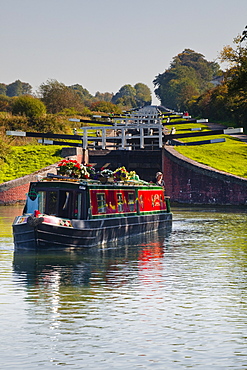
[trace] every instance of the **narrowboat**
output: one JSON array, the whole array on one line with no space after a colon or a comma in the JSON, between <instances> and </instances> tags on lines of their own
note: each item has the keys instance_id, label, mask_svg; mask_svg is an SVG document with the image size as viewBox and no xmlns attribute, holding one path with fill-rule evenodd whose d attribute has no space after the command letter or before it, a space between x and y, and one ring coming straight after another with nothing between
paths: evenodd
<instances>
[{"instance_id":1,"label":"narrowboat","mask_svg":"<svg viewBox=\"0 0 247 370\"><path fill-rule=\"evenodd\" d=\"M59 175L48 174L46 178L36 182L31 182L25 206L22 215L16 217L13 223L13 232L15 249L38 249L49 248L53 249L64 248L82 248L108 244L138 235L158 230L167 230L171 228L172 214L170 210L169 197L165 196L163 187L149 183L134 181L102 182L98 180L84 179L77 179Z\"/></svg>"}]
</instances>

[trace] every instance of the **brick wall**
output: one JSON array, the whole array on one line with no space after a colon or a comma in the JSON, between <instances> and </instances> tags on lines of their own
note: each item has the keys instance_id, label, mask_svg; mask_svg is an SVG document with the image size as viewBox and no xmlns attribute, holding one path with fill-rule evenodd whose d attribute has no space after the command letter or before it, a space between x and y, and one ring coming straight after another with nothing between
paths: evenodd
<instances>
[{"instance_id":1,"label":"brick wall","mask_svg":"<svg viewBox=\"0 0 247 370\"><path fill-rule=\"evenodd\" d=\"M219 171L198 163L183 156L171 147L165 147L163 154L163 169L166 186L166 193L170 196L172 201L187 204L206 204L229 205L247 205L247 179L236 176Z\"/></svg>"},{"instance_id":2,"label":"brick wall","mask_svg":"<svg viewBox=\"0 0 247 370\"><path fill-rule=\"evenodd\" d=\"M14 180L9 181L2 184L0 184L0 205L5 205L18 203L22 203L25 201L27 192L28 192L29 184L32 181L36 181L40 178L45 177L47 173L56 173L57 163L47 167L33 173Z\"/></svg>"},{"instance_id":3,"label":"brick wall","mask_svg":"<svg viewBox=\"0 0 247 370\"><path fill-rule=\"evenodd\" d=\"M26 195L28 191L30 182L36 181L40 178L45 177L47 173L52 173L57 174L57 163L50 166L44 168L29 175L23 176L23 177L0 184L0 205L8 205L18 203L23 203L26 199ZM68 147L70 148L63 148L61 156L70 159L74 159L81 163L87 160L87 153L83 152L82 148Z\"/></svg>"}]
</instances>

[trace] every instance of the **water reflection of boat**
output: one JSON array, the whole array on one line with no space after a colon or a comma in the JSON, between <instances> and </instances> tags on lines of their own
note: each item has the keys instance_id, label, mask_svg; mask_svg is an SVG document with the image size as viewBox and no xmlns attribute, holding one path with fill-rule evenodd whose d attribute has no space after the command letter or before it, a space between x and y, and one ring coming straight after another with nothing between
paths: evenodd
<instances>
[{"instance_id":1,"label":"water reflection of boat","mask_svg":"<svg viewBox=\"0 0 247 370\"><path fill-rule=\"evenodd\" d=\"M41 181L31 183L23 214L15 218L13 229L15 249L45 248L47 247L55 249L61 248L74 248L89 247L131 238L135 235L161 230L170 230L172 221L172 215L170 211L169 198L164 196L164 189L159 186L139 181L109 183L103 184L98 181L79 180L53 175Z\"/></svg>"},{"instance_id":2,"label":"water reflection of boat","mask_svg":"<svg viewBox=\"0 0 247 370\"><path fill-rule=\"evenodd\" d=\"M41 250L37 251L33 250L17 250L14 252L13 265L13 270L16 275L21 281L31 285L38 285L42 282L48 284L53 281L55 274L59 279L59 285L88 285L92 276L98 273L101 279L107 282L109 272L113 277L115 269L119 275L119 265L123 266L131 261L135 261L137 270L141 270L146 268L146 264L153 260L158 265L164 256L165 250L165 240L164 235L157 233L153 233L150 235L144 235L136 237L136 244L130 246L128 245L111 248L93 248L70 251L61 250L57 251ZM153 243L154 237L156 241Z\"/></svg>"}]
</instances>

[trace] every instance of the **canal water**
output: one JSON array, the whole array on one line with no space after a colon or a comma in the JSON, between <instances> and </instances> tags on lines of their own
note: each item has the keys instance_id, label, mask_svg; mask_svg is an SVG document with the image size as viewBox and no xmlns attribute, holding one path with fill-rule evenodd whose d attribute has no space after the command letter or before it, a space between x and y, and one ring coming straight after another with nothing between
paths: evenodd
<instances>
[{"instance_id":1,"label":"canal water","mask_svg":"<svg viewBox=\"0 0 247 370\"><path fill-rule=\"evenodd\" d=\"M74 252L14 253L11 224L15 215L19 214L21 207L0 207L0 336L1 369L19 369L32 370L37 368L52 369L95 369L99 370L152 369L164 370L181 369L247 369L247 210L203 208L173 208L174 218L172 231L167 235L155 235L140 241L136 240L130 244L109 249Z\"/></svg>"}]
</instances>

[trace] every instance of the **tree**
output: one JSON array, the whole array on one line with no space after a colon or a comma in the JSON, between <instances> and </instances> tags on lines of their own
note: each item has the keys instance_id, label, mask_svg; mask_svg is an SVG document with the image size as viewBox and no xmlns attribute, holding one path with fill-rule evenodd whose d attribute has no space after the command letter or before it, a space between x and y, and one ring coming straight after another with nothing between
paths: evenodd
<instances>
[{"instance_id":1,"label":"tree","mask_svg":"<svg viewBox=\"0 0 247 370\"><path fill-rule=\"evenodd\" d=\"M94 100L94 98L85 87L84 89L83 86L79 84L75 84L70 86L69 85L69 90L70 89L74 92L79 96L81 102L86 105L89 106Z\"/></svg>"},{"instance_id":2,"label":"tree","mask_svg":"<svg viewBox=\"0 0 247 370\"><path fill-rule=\"evenodd\" d=\"M247 62L247 48L246 44L247 40L247 31L243 31L242 36L237 36L233 41L235 48L228 45L224 47L220 54L220 58L221 62L225 62L229 65L225 73L225 84L227 85L228 91L226 96L227 98L228 104L232 104L231 105L230 109L235 121L236 125L243 126L247 131ZM242 42L246 42L243 46Z\"/></svg>"},{"instance_id":3,"label":"tree","mask_svg":"<svg viewBox=\"0 0 247 370\"><path fill-rule=\"evenodd\" d=\"M206 80L206 83L212 79L213 75L217 75L220 70L220 67L218 63L214 62L208 62L203 55L194 51L190 49L186 49L175 57L174 58L172 64L171 62L171 67L175 68L180 65L190 67L194 69L197 75L199 85L200 84L201 84L200 88L204 89L204 84Z\"/></svg>"},{"instance_id":4,"label":"tree","mask_svg":"<svg viewBox=\"0 0 247 370\"><path fill-rule=\"evenodd\" d=\"M40 96L41 94L41 99L46 106L48 112L54 114L59 112L66 108L74 108L78 110L82 109L84 106L81 101L80 96L72 89L61 83L56 80L48 80L47 82L40 85L39 90Z\"/></svg>"},{"instance_id":5,"label":"tree","mask_svg":"<svg viewBox=\"0 0 247 370\"><path fill-rule=\"evenodd\" d=\"M15 100L12 107L12 113L16 115L24 115L32 119L38 118L46 113L46 107L44 103L37 98L28 95L24 95L15 99Z\"/></svg>"},{"instance_id":6,"label":"tree","mask_svg":"<svg viewBox=\"0 0 247 370\"><path fill-rule=\"evenodd\" d=\"M6 95L7 89L7 88L6 84L2 83L0 83L0 95Z\"/></svg>"},{"instance_id":7,"label":"tree","mask_svg":"<svg viewBox=\"0 0 247 370\"><path fill-rule=\"evenodd\" d=\"M92 103L90 107L91 111L94 111L108 113L112 113L121 114L122 112L122 110L116 105L110 102L104 101L100 101Z\"/></svg>"},{"instance_id":8,"label":"tree","mask_svg":"<svg viewBox=\"0 0 247 370\"><path fill-rule=\"evenodd\" d=\"M222 62L227 63L227 68L224 72L221 84L206 91L198 97L194 97L188 101L189 111L195 116L207 117L210 119L222 121L225 123L242 127L247 131L247 44L247 25L241 36L239 34L233 41L234 47L228 45L224 47L219 56L219 60Z\"/></svg>"},{"instance_id":9,"label":"tree","mask_svg":"<svg viewBox=\"0 0 247 370\"><path fill-rule=\"evenodd\" d=\"M191 67L180 65L176 67L172 67L163 74L158 76L155 81L155 83L158 87L156 88L155 92L157 96L161 97L161 101L164 106L178 110L182 109L186 109L186 102L194 95L199 96L199 83L198 83L196 71Z\"/></svg>"},{"instance_id":10,"label":"tree","mask_svg":"<svg viewBox=\"0 0 247 370\"><path fill-rule=\"evenodd\" d=\"M245 26L245 30L242 32L242 36L240 42L241 42L247 39L247 26Z\"/></svg>"},{"instance_id":11,"label":"tree","mask_svg":"<svg viewBox=\"0 0 247 370\"><path fill-rule=\"evenodd\" d=\"M142 83L137 83L134 87L129 84L123 85L120 89L112 98L112 103L120 105L129 109L132 108L141 107L139 106L147 105L151 103L151 92L147 85L146 85Z\"/></svg>"},{"instance_id":12,"label":"tree","mask_svg":"<svg viewBox=\"0 0 247 370\"><path fill-rule=\"evenodd\" d=\"M16 81L8 85L7 84L7 88L6 95L10 97L17 96L19 96L27 94L31 94L32 90L32 86L28 83L21 82L20 80L16 80Z\"/></svg>"},{"instance_id":13,"label":"tree","mask_svg":"<svg viewBox=\"0 0 247 370\"><path fill-rule=\"evenodd\" d=\"M153 82L155 86L155 94L160 100L162 105L178 110L181 109L187 109L187 102L194 96L198 96L211 86L210 82L215 74L220 73L220 68L218 64L214 62L207 62L203 55L190 49L185 49L183 52L174 57L170 65L170 68L163 73L158 75Z\"/></svg>"},{"instance_id":14,"label":"tree","mask_svg":"<svg viewBox=\"0 0 247 370\"><path fill-rule=\"evenodd\" d=\"M237 36L232 42L236 45L235 49L229 45L224 47L220 54L220 58L221 62L225 62L228 64L228 68L226 71L227 82L229 89L232 94L241 92L239 91L247 92L247 47L242 45L242 41L244 41L246 37Z\"/></svg>"},{"instance_id":15,"label":"tree","mask_svg":"<svg viewBox=\"0 0 247 370\"><path fill-rule=\"evenodd\" d=\"M95 97L98 101L102 101L111 102L112 98L114 94L112 93L107 92L103 93L100 93L98 90L95 95Z\"/></svg>"},{"instance_id":16,"label":"tree","mask_svg":"<svg viewBox=\"0 0 247 370\"><path fill-rule=\"evenodd\" d=\"M112 103L120 105L124 107L132 108L133 107L137 107L135 98L136 94L136 90L130 84L126 84L121 87L118 92L114 95L112 99Z\"/></svg>"},{"instance_id":17,"label":"tree","mask_svg":"<svg viewBox=\"0 0 247 370\"><path fill-rule=\"evenodd\" d=\"M136 92L136 100L139 104L140 106L151 105L152 99L151 92L150 88L146 85L142 83L138 83L134 85L134 88Z\"/></svg>"}]
</instances>

